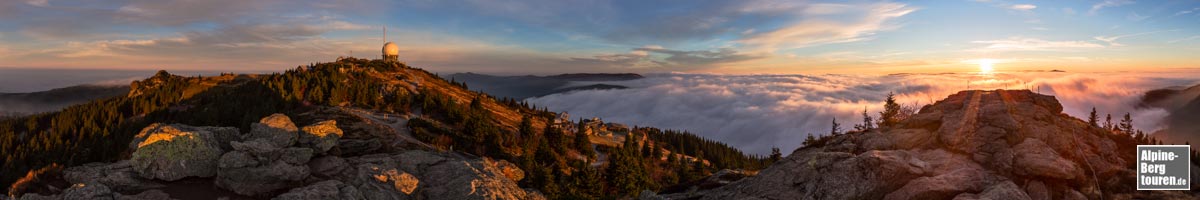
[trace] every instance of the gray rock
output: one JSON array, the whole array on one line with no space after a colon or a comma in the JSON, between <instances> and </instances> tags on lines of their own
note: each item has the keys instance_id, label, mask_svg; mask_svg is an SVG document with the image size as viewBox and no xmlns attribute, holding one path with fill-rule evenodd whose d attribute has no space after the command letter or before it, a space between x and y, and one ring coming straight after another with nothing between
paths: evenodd
<instances>
[{"instance_id":1,"label":"gray rock","mask_svg":"<svg viewBox=\"0 0 1200 200\"><path fill-rule=\"evenodd\" d=\"M545 199L541 195L528 193L509 178L501 168L502 162L484 158L478 159L464 159L451 154L413 150L394 155L376 154L346 158L354 166L352 179L345 182L357 187L368 199L532 199ZM508 170L513 173L518 170Z\"/></svg>"},{"instance_id":2,"label":"gray rock","mask_svg":"<svg viewBox=\"0 0 1200 200\"><path fill-rule=\"evenodd\" d=\"M947 199L953 197L957 194L964 192L980 190L993 179L987 173L983 168L963 168L939 175L930 177L921 177L910 181L901 188L888 194L884 199L894 200L915 199Z\"/></svg>"},{"instance_id":3,"label":"gray rock","mask_svg":"<svg viewBox=\"0 0 1200 200\"><path fill-rule=\"evenodd\" d=\"M298 129L288 116L276 113L266 117L260 120L260 122L252 124L250 133L246 135L245 140L249 141L250 140L262 139L274 147L281 148L291 146L296 143L298 136Z\"/></svg>"},{"instance_id":4,"label":"gray rock","mask_svg":"<svg viewBox=\"0 0 1200 200\"><path fill-rule=\"evenodd\" d=\"M1048 200L1052 197L1046 185L1039 181L1033 180L1026 183L1024 190L1029 197L1033 200Z\"/></svg>"},{"instance_id":5,"label":"gray rock","mask_svg":"<svg viewBox=\"0 0 1200 200\"><path fill-rule=\"evenodd\" d=\"M294 147L278 148L260 138L249 142L233 142L234 151L228 152L219 159L219 170L215 183L219 187L247 196L260 196L270 194L285 189L300 186L305 178L309 177L308 163L312 155L312 149Z\"/></svg>"},{"instance_id":6,"label":"gray rock","mask_svg":"<svg viewBox=\"0 0 1200 200\"><path fill-rule=\"evenodd\" d=\"M1040 140L1030 138L1014 147L1014 155L1013 165L1019 174L1061 179L1073 179L1083 174L1082 170L1073 162L1061 157L1051 148L1046 144Z\"/></svg>"},{"instance_id":7,"label":"gray rock","mask_svg":"<svg viewBox=\"0 0 1200 200\"><path fill-rule=\"evenodd\" d=\"M658 195L654 192L649 190L644 190L639 193L637 200L666 200L668 199Z\"/></svg>"},{"instance_id":8,"label":"gray rock","mask_svg":"<svg viewBox=\"0 0 1200 200\"><path fill-rule=\"evenodd\" d=\"M81 199L110 200L114 199L113 194L114 194L110 189L110 188L102 184L96 183L76 183L69 188L64 191L62 198L65 199Z\"/></svg>"},{"instance_id":9,"label":"gray rock","mask_svg":"<svg viewBox=\"0 0 1200 200\"><path fill-rule=\"evenodd\" d=\"M352 200L361 199L366 199L355 187L348 185L336 180L328 180L326 181L318 182L304 187L291 189L291 190L272 199L275 200L315 200L338 199Z\"/></svg>"},{"instance_id":10,"label":"gray rock","mask_svg":"<svg viewBox=\"0 0 1200 200\"><path fill-rule=\"evenodd\" d=\"M338 140L343 136L343 131L336 126L336 121L332 120L327 120L312 125L306 126L302 128L298 138L298 146L311 148L318 154L323 154L338 144Z\"/></svg>"},{"instance_id":11,"label":"gray rock","mask_svg":"<svg viewBox=\"0 0 1200 200\"><path fill-rule=\"evenodd\" d=\"M994 200L1030 200L1031 198L1023 191L1017 185L1010 181L1005 181L1000 183L990 186L986 189L979 195L979 199Z\"/></svg>"},{"instance_id":12,"label":"gray rock","mask_svg":"<svg viewBox=\"0 0 1200 200\"><path fill-rule=\"evenodd\" d=\"M421 185L421 181L413 175L397 167L398 162L387 155L383 154L376 154L355 158L351 162L356 163L355 172L348 181L359 189L363 196L369 199L416 199L416 189Z\"/></svg>"},{"instance_id":13,"label":"gray rock","mask_svg":"<svg viewBox=\"0 0 1200 200\"><path fill-rule=\"evenodd\" d=\"M27 193L18 198L21 200L59 200L63 199L61 194L57 195L51 195L47 196L34 193Z\"/></svg>"},{"instance_id":14,"label":"gray rock","mask_svg":"<svg viewBox=\"0 0 1200 200\"><path fill-rule=\"evenodd\" d=\"M206 127L195 127L175 124L171 125L154 124L144 129L140 135L145 138L137 141L136 148L130 159L134 170L142 177L170 181L178 180L187 177L210 177L216 174L217 161L223 153L215 134Z\"/></svg>"},{"instance_id":15,"label":"gray rock","mask_svg":"<svg viewBox=\"0 0 1200 200\"><path fill-rule=\"evenodd\" d=\"M383 144L379 140L359 139L341 139L335 147L341 156L363 155L375 153L382 148Z\"/></svg>"},{"instance_id":16,"label":"gray rock","mask_svg":"<svg viewBox=\"0 0 1200 200\"><path fill-rule=\"evenodd\" d=\"M123 195L119 193L114 193L117 200L174 200L168 194L160 190L147 190L149 191L142 192L135 195Z\"/></svg>"},{"instance_id":17,"label":"gray rock","mask_svg":"<svg viewBox=\"0 0 1200 200\"><path fill-rule=\"evenodd\" d=\"M67 168L63 172L64 179L71 183L100 183L110 187L113 191L131 193L152 189L165 187L165 185L158 183L154 181L142 178L134 171L129 160L124 160L114 163L90 163L79 166Z\"/></svg>"},{"instance_id":18,"label":"gray rock","mask_svg":"<svg viewBox=\"0 0 1200 200\"><path fill-rule=\"evenodd\" d=\"M334 156L321 156L323 157L318 157L311 160L308 165L313 175L319 178L326 179L332 179L341 176L350 166L348 162L344 159L340 157Z\"/></svg>"}]
</instances>

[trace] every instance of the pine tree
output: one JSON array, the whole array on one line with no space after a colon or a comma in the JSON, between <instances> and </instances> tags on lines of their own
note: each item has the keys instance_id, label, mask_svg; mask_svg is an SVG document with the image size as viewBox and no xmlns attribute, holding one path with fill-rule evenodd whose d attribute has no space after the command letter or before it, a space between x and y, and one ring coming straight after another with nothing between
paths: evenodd
<instances>
[{"instance_id":1,"label":"pine tree","mask_svg":"<svg viewBox=\"0 0 1200 200\"><path fill-rule=\"evenodd\" d=\"M832 124L830 135L837 135L841 134L841 130L842 131L840 126L841 124L837 122L836 118L833 118L832 122L831 126Z\"/></svg>"},{"instance_id":2,"label":"pine tree","mask_svg":"<svg viewBox=\"0 0 1200 200\"><path fill-rule=\"evenodd\" d=\"M1113 128L1112 119L1111 114L1106 114L1106 117L1105 122L1103 128L1107 130L1112 130Z\"/></svg>"},{"instance_id":3,"label":"pine tree","mask_svg":"<svg viewBox=\"0 0 1200 200\"><path fill-rule=\"evenodd\" d=\"M808 134L808 135L804 141L803 140L803 145L805 146L809 146L815 144L816 140L816 139L812 134Z\"/></svg>"},{"instance_id":4,"label":"pine tree","mask_svg":"<svg viewBox=\"0 0 1200 200\"><path fill-rule=\"evenodd\" d=\"M884 111L880 112L879 127L892 126L899 122L899 117L901 106L897 103L893 93L889 92L889 93L885 101Z\"/></svg>"},{"instance_id":5,"label":"pine tree","mask_svg":"<svg viewBox=\"0 0 1200 200\"><path fill-rule=\"evenodd\" d=\"M1095 107L1093 107L1092 110L1089 115L1088 121L1091 126L1095 127L1099 127L1098 121L1098 117L1097 112Z\"/></svg>"},{"instance_id":6,"label":"pine tree","mask_svg":"<svg viewBox=\"0 0 1200 200\"><path fill-rule=\"evenodd\" d=\"M858 125L855 125L855 129L859 131L863 131L871 129L873 129L874 124L873 119L868 113L865 107L862 113L863 119L863 123Z\"/></svg>"},{"instance_id":7,"label":"pine tree","mask_svg":"<svg viewBox=\"0 0 1200 200\"><path fill-rule=\"evenodd\" d=\"M782 159L782 155L779 148L775 147L774 146L771 150L771 153L769 158L767 159L771 162L775 162Z\"/></svg>"},{"instance_id":8,"label":"pine tree","mask_svg":"<svg viewBox=\"0 0 1200 200\"><path fill-rule=\"evenodd\" d=\"M596 155L592 148L592 145L589 140L588 136L581 131L577 131L574 135L575 135L573 144L576 150L580 153L589 158L594 158Z\"/></svg>"},{"instance_id":9,"label":"pine tree","mask_svg":"<svg viewBox=\"0 0 1200 200\"><path fill-rule=\"evenodd\" d=\"M1129 112L1124 116L1124 118L1120 123L1120 127L1119 127L1121 132L1127 134L1131 134L1134 132L1133 129L1133 124L1132 126L1133 121Z\"/></svg>"}]
</instances>

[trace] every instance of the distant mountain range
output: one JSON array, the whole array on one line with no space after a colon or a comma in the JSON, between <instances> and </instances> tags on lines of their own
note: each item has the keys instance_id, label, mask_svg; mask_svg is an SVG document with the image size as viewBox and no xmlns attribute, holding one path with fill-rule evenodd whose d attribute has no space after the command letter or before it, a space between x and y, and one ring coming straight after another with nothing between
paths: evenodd
<instances>
[{"instance_id":1,"label":"distant mountain range","mask_svg":"<svg viewBox=\"0 0 1200 200\"><path fill-rule=\"evenodd\" d=\"M19 116L37 113L55 111L71 105L87 102L91 100L125 95L129 90L129 85L79 85L75 86L54 89L45 91L25 93L0 93L0 117L11 116Z\"/></svg>"},{"instance_id":2,"label":"distant mountain range","mask_svg":"<svg viewBox=\"0 0 1200 200\"><path fill-rule=\"evenodd\" d=\"M630 73L618 73L614 74L594 73L563 74L550 76L535 76L531 75L521 76L500 76L472 73L455 73L443 77L454 81L466 83L473 90L479 90L498 97L505 97L515 99L522 99L580 90L609 89L625 89L625 86L604 83L602 82L624 81L645 78L641 75Z\"/></svg>"}]
</instances>

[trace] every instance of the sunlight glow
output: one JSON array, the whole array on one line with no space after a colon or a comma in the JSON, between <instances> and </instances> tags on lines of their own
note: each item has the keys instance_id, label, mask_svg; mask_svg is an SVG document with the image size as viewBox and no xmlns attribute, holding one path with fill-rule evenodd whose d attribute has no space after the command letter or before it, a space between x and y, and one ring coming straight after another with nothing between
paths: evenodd
<instances>
[{"instance_id":1,"label":"sunlight glow","mask_svg":"<svg viewBox=\"0 0 1200 200\"><path fill-rule=\"evenodd\" d=\"M994 66L995 61L991 59L982 59L980 60L979 61L979 72L985 74L989 74L993 72L994 70L993 66Z\"/></svg>"}]
</instances>

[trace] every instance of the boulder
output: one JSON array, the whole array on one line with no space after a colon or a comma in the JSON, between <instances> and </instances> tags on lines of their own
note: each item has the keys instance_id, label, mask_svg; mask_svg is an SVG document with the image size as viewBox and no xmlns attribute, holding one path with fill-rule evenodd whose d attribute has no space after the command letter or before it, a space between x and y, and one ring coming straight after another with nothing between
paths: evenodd
<instances>
[{"instance_id":1,"label":"boulder","mask_svg":"<svg viewBox=\"0 0 1200 200\"><path fill-rule=\"evenodd\" d=\"M338 155L346 156L350 156L365 155L369 154L378 153L376 152L383 147L383 143L378 140L368 139L341 139L335 147L340 154Z\"/></svg>"},{"instance_id":2,"label":"boulder","mask_svg":"<svg viewBox=\"0 0 1200 200\"><path fill-rule=\"evenodd\" d=\"M257 123L251 124L251 132L247 134L245 140L254 140L261 139L267 142L274 147L282 148L291 146L296 143L298 136L298 129L288 116L276 113L263 118Z\"/></svg>"},{"instance_id":3,"label":"boulder","mask_svg":"<svg viewBox=\"0 0 1200 200\"><path fill-rule=\"evenodd\" d=\"M328 180L326 181L318 182L304 187L291 189L291 190L272 199L275 200L315 200L338 199L366 199L355 187L348 185L336 180Z\"/></svg>"},{"instance_id":4,"label":"boulder","mask_svg":"<svg viewBox=\"0 0 1200 200\"><path fill-rule=\"evenodd\" d=\"M485 161L488 162L493 162L494 164L504 176L510 180L515 181L519 181L521 180L526 176L523 170L519 168L516 164L509 162L505 160L496 160L484 157Z\"/></svg>"},{"instance_id":5,"label":"boulder","mask_svg":"<svg viewBox=\"0 0 1200 200\"><path fill-rule=\"evenodd\" d=\"M336 126L336 121L332 120L327 120L301 128L298 139L298 146L305 147L313 149L316 154L323 154L338 144L338 140L342 137L343 131Z\"/></svg>"},{"instance_id":6,"label":"boulder","mask_svg":"<svg viewBox=\"0 0 1200 200\"><path fill-rule=\"evenodd\" d=\"M348 162L344 159L340 157L334 156L323 156L312 159L308 164L311 173L318 178L327 179L332 179L341 176L350 166Z\"/></svg>"},{"instance_id":7,"label":"boulder","mask_svg":"<svg viewBox=\"0 0 1200 200\"><path fill-rule=\"evenodd\" d=\"M147 190L149 191L142 192L135 195L123 195L119 193L114 193L114 196L116 196L116 200L174 200L168 194L160 190Z\"/></svg>"},{"instance_id":8,"label":"boulder","mask_svg":"<svg viewBox=\"0 0 1200 200\"><path fill-rule=\"evenodd\" d=\"M963 168L947 173L935 176L927 177L921 177L910 181L901 188L886 195L884 199L893 200L918 199L948 199L962 192L979 191L994 178L990 177L982 168Z\"/></svg>"},{"instance_id":9,"label":"boulder","mask_svg":"<svg viewBox=\"0 0 1200 200\"><path fill-rule=\"evenodd\" d=\"M737 170L723 169L703 179L698 185L699 187L704 189L713 188L725 185L744 178L749 177L754 175L754 173L741 170Z\"/></svg>"},{"instance_id":10,"label":"boulder","mask_svg":"<svg viewBox=\"0 0 1200 200\"><path fill-rule=\"evenodd\" d=\"M66 189L62 195L62 199L78 199L101 200L110 200L114 199L113 195L113 191L108 187L102 184L96 183L77 183Z\"/></svg>"},{"instance_id":11,"label":"boulder","mask_svg":"<svg viewBox=\"0 0 1200 200\"><path fill-rule=\"evenodd\" d=\"M1000 183L990 186L986 189L979 195L979 199L1001 200L1005 199L1016 200L1030 200L1031 198L1023 191L1017 185L1010 181L1005 181Z\"/></svg>"},{"instance_id":12,"label":"boulder","mask_svg":"<svg viewBox=\"0 0 1200 200\"><path fill-rule=\"evenodd\" d=\"M356 186L367 199L545 199L541 195L530 193L519 187L510 177L519 171L523 178L523 171L503 161L497 161L485 158L463 158L459 155L448 153L412 150L393 154L376 154L345 158L354 167L343 182ZM501 168L511 168L506 170Z\"/></svg>"},{"instance_id":13,"label":"boulder","mask_svg":"<svg viewBox=\"0 0 1200 200\"><path fill-rule=\"evenodd\" d=\"M1014 155L1013 166L1019 174L1060 179L1073 179L1082 174L1082 170L1073 162L1061 157L1049 146L1040 140L1030 138L1014 147Z\"/></svg>"},{"instance_id":14,"label":"boulder","mask_svg":"<svg viewBox=\"0 0 1200 200\"><path fill-rule=\"evenodd\" d=\"M169 125L155 124L144 129L139 135L145 138L137 140L136 149L133 153L130 160L132 167L141 177L170 181L178 180L187 177L210 177L216 174L217 161L222 153L220 142L217 138L217 134L205 128L174 124Z\"/></svg>"},{"instance_id":15,"label":"boulder","mask_svg":"<svg viewBox=\"0 0 1200 200\"><path fill-rule=\"evenodd\" d=\"M905 182L926 174L933 166L919 159L914 152L906 150L870 151L855 155L844 152L827 152L822 148L809 148L796 151L786 159L777 162L769 168L762 170L756 175L703 193L699 199L763 199L760 197L770 197L774 199L880 199L890 192L903 186Z\"/></svg>"},{"instance_id":16,"label":"boulder","mask_svg":"<svg viewBox=\"0 0 1200 200\"><path fill-rule=\"evenodd\" d=\"M308 177L310 172L307 164L312 156L312 149L295 147L281 148L274 147L271 143L259 139L246 142L233 142L234 151L225 154L220 158L219 167L220 171L217 175L216 182L217 186L234 192L241 195L256 196L268 195L281 190L302 185L301 181Z\"/></svg>"},{"instance_id":17,"label":"boulder","mask_svg":"<svg viewBox=\"0 0 1200 200\"><path fill-rule=\"evenodd\" d=\"M420 189L424 197L431 199L527 199L527 193L517 185L515 181L508 179L504 172L497 167L496 162L489 159L456 159L450 158L445 154L423 151L408 151L393 157L400 161L401 169L420 169L408 172L417 172L417 178L421 180L422 187ZM425 162L439 159L429 157L439 157L449 162Z\"/></svg>"},{"instance_id":18,"label":"boulder","mask_svg":"<svg viewBox=\"0 0 1200 200\"><path fill-rule=\"evenodd\" d=\"M1026 183L1024 190L1027 195L1033 200L1048 200L1052 197L1046 185L1039 181L1033 180Z\"/></svg>"},{"instance_id":19,"label":"boulder","mask_svg":"<svg viewBox=\"0 0 1200 200\"><path fill-rule=\"evenodd\" d=\"M165 187L166 186L157 182L140 177L133 169L129 160L124 160L113 163L90 163L79 166L67 168L63 172L63 176L66 181L73 183L99 183L107 186L114 191L128 193L134 193L146 190Z\"/></svg>"}]
</instances>

